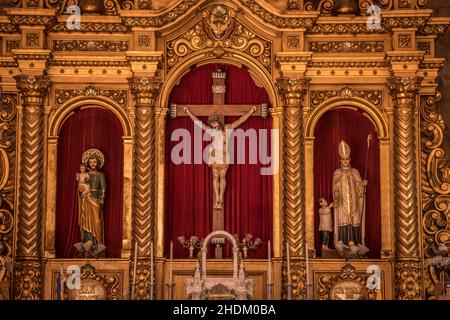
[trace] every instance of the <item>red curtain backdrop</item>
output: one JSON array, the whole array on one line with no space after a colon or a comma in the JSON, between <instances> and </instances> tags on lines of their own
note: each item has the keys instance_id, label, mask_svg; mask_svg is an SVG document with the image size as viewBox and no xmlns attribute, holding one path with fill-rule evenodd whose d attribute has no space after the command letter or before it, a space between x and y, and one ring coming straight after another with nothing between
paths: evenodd
<instances>
[{"instance_id":1,"label":"red curtain backdrop","mask_svg":"<svg viewBox=\"0 0 450 320\"><path fill-rule=\"evenodd\" d=\"M106 161L101 170L105 173L107 186L104 210L104 230L106 250L106 257L113 258L120 257L122 237L123 154L123 130L120 122L114 114L108 110L97 108L89 108L81 110L77 110L63 125L60 131L58 140L57 185L56 239L56 257L61 258L71 258L75 256L74 244L80 241L80 234L78 223L77 185L75 178L84 151L91 148L96 148L103 152Z\"/></svg>"},{"instance_id":2,"label":"red curtain backdrop","mask_svg":"<svg viewBox=\"0 0 450 320\"><path fill-rule=\"evenodd\" d=\"M170 157L171 151L178 141L171 141L172 132L179 128L188 129L193 138L194 125L188 117L179 117L167 121L166 136L166 204L165 239L167 256L170 240L174 241L174 257L188 257L188 251L182 248L176 239L179 235L204 237L212 231L212 172L207 164L183 164L177 165L172 162ZM267 241L272 238L272 175L260 175L261 164L245 164L231 164L227 174L227 186L225 196L225 230L233 234L238 233L242 239L246 232L262 239L263 244L259 250L249 253L249 258L262 258L267 257ZM212 73L219 68L227 72L226 87L226 104L249 104L270 103L265 89L256 87L247 70L228 65L211 64L199 67L188 73L173 90L170 97L170 103L185 104L212 104L213 98L211 90L212 82ZM259 117L252 117L240 127L244 130L250 128L268 130L268 142L270 139L271 119L263 119ZM228 117L224 120L229 123L238 117ZM210 142L205 141L202 145L204 149ZM225 250L225 256L230 256L230 250ZM201 121L206 121L207 117L203 117ZM194 147L192 142L192 156ZM248 145L245 152L248 154Z\"/></svg>"},{"instance_id":3,"label":"red curtain backdrop","mask_svg":"<svg viewBox=\"0 0 450 320\"><path fill-rule=\"evenodd\" d=\"M364 179L365 162L367 146L367 137L370 133L373 138L370 145L367 173L368 182L366 200L366 221L365 244L370 249L369 258L380 258L381 234L380 209L380 156L378 135L374 126L368 118L361 112L350 109L344 109L340 108L326 112L319 121L315 129L314 160L315 198L315 248L320 254L321 250L320 234L318 230L319 222L318 205L317 201L321 196L332 202L332 182L334 171L340 167L338 147L341 140L347 141L351 149L351 165L359 171L360 175Z\"/></svg>"}]
</instances>

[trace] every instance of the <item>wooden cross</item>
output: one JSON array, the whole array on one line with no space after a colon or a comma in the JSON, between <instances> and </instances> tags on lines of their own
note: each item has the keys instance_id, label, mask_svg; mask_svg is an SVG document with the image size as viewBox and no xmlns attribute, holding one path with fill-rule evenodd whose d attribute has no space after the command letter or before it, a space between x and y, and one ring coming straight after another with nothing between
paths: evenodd
<instances>
[{"instance_id":1,"label":"wooden cross","mask_svg":"<svg viewBox=\"0 0 450 320\"><path fill-rule=\"evenodd\" d=\"M184 105L170 104L170 114L171 118L175 118L178 116L188 116L183 110L184 107L188 107L195 116L201 116L220 115L222 123L224 123L224 116L241 116L247 113L254 105L231 105L225 104L226 84L225 86L226 73L219 69L212 74L213 80L212 90L213 96L213 105ZM213 231L224 230L224 208L223 204L221 209L213 208ZM225 239L219 238L213 239L213 243L216 244L215 253L215 258L222 259L222 247L225 243ZM256 112L251 116L260 116L267 118L268 104L260 104ZM213 193L213 203L216 203L214 192Z\"/></svg>"}]
</instances>

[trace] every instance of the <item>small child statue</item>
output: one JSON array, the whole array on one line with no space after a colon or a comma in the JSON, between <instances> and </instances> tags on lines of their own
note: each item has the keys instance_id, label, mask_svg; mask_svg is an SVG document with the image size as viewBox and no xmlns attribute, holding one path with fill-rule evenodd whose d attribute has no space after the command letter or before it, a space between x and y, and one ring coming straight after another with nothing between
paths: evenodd
<instances>
[{"instance_id":1,"label":"small child statue","mask_svg":"<svg viewBox=\"0 0 450 320\"><path fill-rule=\"evenodd\" d=\"M78 187L80 194L82 197L87 195L90 194L90 187L87 181L89 178L89 173L86 172L86 165L83 163L81 163L79 169L80 167L80 172L76 174L76 179L78 183Z\"/></svg>"},{"instance_id":2,"label":"small child statue","mask_svg":"<svg viewBox=\"0 0 450 320\"><path fill-rule=\"evenodd\" d=\"M319 215L320 221L319 226L319 230L321 234L322 248L324 250L329 250L329 244L333 228L331 210L333 203L329 204L325 198L321 197L318 201L319 207L320 205L319 211Z\"/></svg>"}]
</instances>

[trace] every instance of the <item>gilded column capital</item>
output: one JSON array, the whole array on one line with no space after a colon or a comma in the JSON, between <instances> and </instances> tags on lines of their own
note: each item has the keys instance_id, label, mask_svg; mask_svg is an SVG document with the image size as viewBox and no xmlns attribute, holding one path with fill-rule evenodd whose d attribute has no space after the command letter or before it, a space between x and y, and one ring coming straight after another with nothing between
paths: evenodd
<instances>
[{"instance_id":1,"label":"gilded column capital","mask_svg":"<svg viewBox=\"0 0 450 320\"><path fill-rule=\"evenodd\" d=\"M22 75L18 75L14 77L17 84L17 88L23 96L25 106L43 106L45 98L46 97L51 86L51 82L47 76L34 76Z\"/></svg>"},{"instance_id":2,"label":"gilded column capital","mask_svg":"<svg viewBox=\"0 0 450 320\"><path fill-rule=\"evenodd\" d=\"M160 93L162 82L160 78L154 77L132 77L128 79L131 92L135 95L136 99L136 107L145 107L154 106L155 103Z\"/></svg>"},{"instance_id":3,"label":"gilded column capital","mask_svg":"<svg viewBox=\"0 0 450 320\"><path fill-rule=\"evenodd\" d=\"M279 93L282 98L283 105L287 107L300 107L301 101L306 93L309 87L310 78L288 78L285 77L277 79L276 83Z\"/></svg>"}]
</instances>

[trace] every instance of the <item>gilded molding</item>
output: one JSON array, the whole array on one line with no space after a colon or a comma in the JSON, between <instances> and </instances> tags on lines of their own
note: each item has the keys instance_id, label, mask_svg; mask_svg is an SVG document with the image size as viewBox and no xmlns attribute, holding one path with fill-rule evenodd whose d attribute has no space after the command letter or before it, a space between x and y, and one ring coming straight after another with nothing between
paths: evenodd
<instances>
[{"instance_id":1,"label":"gilded molding","mask_svg":"<svg viewBox=\"0 0 450 320\"><path fill-rule=\"evenodd\" d=\"M310 110L314 109L325 102L329 100L337 97L342 98L360 98L368 101L372 104L381 109L383 105L383 95L382 90L360 90L352 88L347 87L343 87L342 89L336 90L314 91L310 91Z\"/></svg>"},{"instance_id":2,"label":"gilded molding","mask_svg":"<svg viewBox=\"0 0 450 320\"><path fill-rule=\"evenodd\" d=\"M350 53L357 52L369 53L374 52L384 52L385 50L384 41L312 41L310 43L312 52L323 53L348 52Z\"/></svg>"},{"instance_id":3,"label":"gilded molding","mask_svg":"<svg viewBox=\"0 0 450 320\"><path fill-rule=\"evenodd\" d=\"M374 34L372 33L379 34L385 33L388 31L384 28L378 29L368 29L366 23L333 23L327 24L321 23L314 25L308 29L308 33L317 34Z\"/></svg>"},{"instance_id":4,"label":"gilded molding","mask_svg":"<svg viewBox=\"0 0 450 320\"><path fill-rule=\"evenodd\" d=\"M55 20L55 16L51 16L27 15L9 15L8 17L11 22L11 24L16 25L28 25L43 26L47 26L53 24Z\"/></svg>"},{"instance_id":5,"label":"gilded molding","mask_svg":"<svg viewBox=\"0 0 450 320\"><path fill-rule=\"evenodd\" d=\"M438 37L444 35L448 29L449 25L447 24L427 24L425 25L419 29L418 34L421 35L437 35Z\"/></svg>"},{"instance_id":6,"label":"gilded molding","mask_svg":"<svg viewBox=\"0 0 450 320\"><path fill-rule=\"evenodd\" d=\"M0 33L18 33L19 31L19 30L18 26L10 23L0 23Z\"/></svg>"},{"instance_id":7,"label":"gilded molding","mask_svg":"<svg viewBox=\"0 0 450 320\"><path fill-rule=\"evenodd\" d=\"M223 6L215 6L202 12L202 20L177 38L166 43L167 68L166 73L180 61L188 57L193 53L202 50L209 50L217 57L221 57L225 54L226 50L233 50L246 53L249 56L257 60L271 73L272 49L272 43L263 39L235 19L237 13L232 9L227 8Z\"/></svg>"},{"instance_id":8,"label":"gilded molding","mask_svg":"<svg viewBox=\"0 0 450 320\"><path fill-rule=\"evenodd\" d=\"M113 34L118 33L127 33L131 32L131 27L124 25L120 23L104 23L88 22L84 22L80 24L80 29L74 30L77 32L86 32L105 33L109 33ZM67 28L67 22L61 22L63 23L58 23L53 26L50 30L50 32L69 32L74 31Z\"/></svg>"},{"instance_id":9,"label":"gilded molding","mask_svg":"<svg viewBox=\"0 0 450 320\"><path fill-rule=\"evenodd\" d=\"M130 63L127 61L89 61L83 60L85 61L75 60L70 61L62 60L50 60L49 65L49 66L54 67L120 67L125 68L130 67Z\"/></svg>"},{"instance_id":10,"label":"gilded molding","mask_svg":"<svg viewBox=\"0 0 450 320\"><path fill-rule=\"evenodd\" d=\"M390 66L388 62L385 61L381 62L350 62L346 61L338 62L319 62L311 61L308 65L309 68L387 68Z\"/></svg>"},{"instance_id":11,"label":"gilded molding","mask_svg":"<svg viewBox=\"0 0 450 320\"><path fill-rule=\"evenodd\" d=\"M128 41L113 41L91 40L53 40L53 50L57 52L60 51L95 51L118 52L124 52L128 51L129 47Z\"/></svg>"},{"instance_id":12,"label":"gilded molding","mask_svg":"<svg viewBox=\"0 0 450 320\"><path fill-rule=\"evenodd\" d=\"M426 17L420 16L418 17L392 17L386 18L388 17L383 17L382 21L382 25L387 29L398 28L420 28L424 26L425 26L429 19L429 17Z\"/></svg>"},{"instance_id":13,"label":"gilded molding","mask_svg":"<svg viewBox=\"0 0 450 320\"><path fill-rule=\"evenodd\" d=\"M55 99L58 106L62 105L69 100L76 97L105 97L110 99L114 101L118 104L125 109L128 103L128 91L126 90L99 89L92 85L88 85L85 89L59 89L55 90Z\"/></svg>"},{"instance_id":14,"label":"gilded molding","mask_svg":"<svg viewBox=\"0 0 450 320\"><path fill-rule=\"evenodd\" d=\"M305 257L305 196L304 163L304 131L302 111L303 107L303 98L307 91L309 85L310 79L304 78L299 79L289 78L282 78L277 80L276 84L283 102L284 109L283 116L283 185L284 194L283 197L283 214L284 236L289 244L290 250L290 255L293 259ZM293 282L297 285L291 288L292 296L296 299L304 299L306 295L306 290L299 290L299 284L301 280L299 278ZM296 270L291 268L291 272L296 272ZM286 283L286 278L283 278L283 282Z\"/></svg>"}]
</instances>

